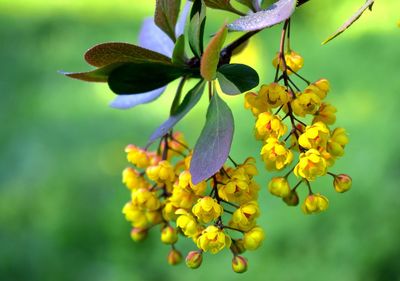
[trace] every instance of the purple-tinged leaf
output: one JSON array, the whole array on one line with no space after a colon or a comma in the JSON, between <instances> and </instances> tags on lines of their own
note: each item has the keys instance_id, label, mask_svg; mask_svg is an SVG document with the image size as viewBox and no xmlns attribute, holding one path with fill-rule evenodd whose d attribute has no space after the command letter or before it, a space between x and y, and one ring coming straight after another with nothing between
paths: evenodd
<instances>
[{"instance_id":1,"label":"purple-tinged leaf","mask_svg":"<svg viewBox=\"0 0 400 281\"><path fill-rule=\"evenodd\" d=\"M153 101L159 97L165 91L166 87L161 87L163 88L156 89L145 93L128 95L120 95L115 98L110 104L111 107L119 109L127 109L132 108L138 105L152 102Z\"/></svg>"},{"instance_id":2,"label":"purple-tinged leaf","mask_svg":"<svg viewBox=\"0 0 400 281\"><path fill-rule=\"evenodd\" d=\"M365 4L359 9L357 11L353 16L349 19L332 35L321 44L325 44L327 43L338 36L342 33L353 24L353 23L359 19L364 12L365 11L369 8L371 10L374 3L374 0L367 0Z\"/></svg>"},{"instance_id":3,"label":"purple-tinged leaf","mask_svg":"<svg viewBox=\"0 0 400 281\"><path fill-rule=\"evenodd\" d=\"M107 82L109 75L116 69L122 65L122 63L116 63L90 71L86 72L68 72L60 71L60 73L72 78L89 82Z\"/></svg>"},{"instance_id":4,"label":"purple-tinged leaf","mask_svg":"<svg viewBox=\"0 0 400 281\"><path fill-rule=\"evenodd\" d=\"M102 67L111 64L119 62L126 62L149 61L169 63L171 62L170 58L164 55L145 48L134 45L128 43L114 42L110 42L108 43L103 43L95 46L88 50L85 54L85 60L90 64L97 67Z\"/></svg>"},{"instance_id":5,"label":"purple-tinged leaf","mask_svg":"<svg viewBox=\"0 0 400 281\"><path fill-rule=\"evenodd\" d=\"M159 127L156 130L149 139L148 144L149 145L159 138L160 138L170 131L181 119L185 117L188 112L197 104L201 97L203 93L205 85L205 81L201 81L195 85L195 87L188 92L182 102L177 108L175 112Z\"/></svg>"},{"instance_id":6,"label":"purple-tinged leaf","mask_svg":"<svg viewBox=\"0 0 400 281\"><path fill-rule=\"evenodd\" d=\"M156 0L156 6L154 19L157 26L162 30L175 42L176 40L175 27L177 22L180 9L180 5L181 1L179 0Z\"/></svg>"},{"instance_id":7,"label":"purple-tinged leaf","mask_svg":"<svg viewBox=\"0 0 400 281\"><path fill-rule=\"evenodd\" d=\"M192 176L192 182L196 184L209 178L219 171L226 161L229 155L234 131L234 122L232 112L226 103L219 97L217 93L214 93L208 108L205 125L195 146L190 166L190 172Z\"/></svg>"},{"instance_id":8,"label":"purple-tinged leaf","mask_svg":"<svg viewBox=\"0 0 400 281\"><path fill-rule=\"evenodd\" d=\"M174 44L170 38L159 28L155 24L153 18L148 18L143 21L142 27L139 34L139 45L144 48L160 53L171 58L174 47Z\"/></svg>"},{"instance_id":9,"label":"purple-tinged leaf","mask_svg":"<svg viewBox=\"0 0 400 281\"><path fill-rule=\"evenodd\" d=\"M252 68L246 65L240 64L227 64L222 66L218 70L217 77L222 91L226 94L231 95L236 95L250 90L255 87L259 84L259 77L256 71Z\"/></svg>"},{"instance_id":10,"label":"purple-tinged leaf","mask_svg":"<svg viewBox=\"0 0 400 281\"><path fill-rule=\"evenodd\" d=\"M229 31L253 31L262 29L270 27L284 21L290 17L293 13L295 9L297 2L296 0L279 0L265 10L260 11L240 18L228 25Z\"/></svg>"}]
</instances>

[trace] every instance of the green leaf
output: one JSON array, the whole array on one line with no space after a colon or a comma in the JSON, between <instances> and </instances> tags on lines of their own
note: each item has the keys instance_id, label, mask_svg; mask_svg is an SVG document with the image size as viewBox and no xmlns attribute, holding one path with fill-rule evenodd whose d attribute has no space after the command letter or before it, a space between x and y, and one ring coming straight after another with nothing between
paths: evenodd
<instances>
[{"instance_id":1,"label":"green leaf","mask_svg":"<svg viewBox=\"0 0 400 281\"><path fill-rule=\"evenodd\" d=\"M259 84L259 77L256 71L252 68L246 65L240 64L227 64L222 66L218 70L217 77L221 88L224 93L230 95L236 95L250 90L255 87Z\"/></svg>"},{"instance_id":2,"label":"green leaf","mask_svg":"<svg viewBox=\"0 0 400 281\"><path fill-rule=\"evenodd\" d=\"M95 46L90 49L85 53L84 57L87 62L92 65L98 67L102 67L111 64L121 62L127 62L148 61L170 63L170 59L166 56L156 52L134 45L126 43L116 42L111 42L109 43L103 43Z\"/></svg>"},{"instance_id":3,"label":"green leaf","mask_svg":"<svg viewBox=\"0 0 400 281\"><path fill-rule=\"evenodd\" d=\"M172 63L174 64L181 65L185 65L185 57L186 59L185 50L185 39L184 35L182 35L177 39L173 52L172 59Z\"/></svg>"},{"instance_id":4,"label":"green leaf","mask_svg":"<svg viewBox=\"0 0 400 281\"><path fill-rule=\"evenodd\" d=\"M203 0L195 0L192 7L190 15L190 20L188 29L188 33L189 45L193 53L197 58L201 58L203 51L203 43L204 31L206 19L206 8L204 4Z\"/></svg>"},{"instance_id":5,"label":"green leaf","mask_svg":"<svg viewBox=\"0 0 400 281\"><path fill-rule=\"evenodd\" d=\"M192 176L192 180L193 184L197 184L200 182L209 178L219 171L226 161L229 155L234 131L234 121L232 112L226 103L219 97L217 93L214 93L208 108L205 125L195 146L190 166L190 172Z\"/></svg>"},{"instance_id":6,"label":"green leaf","mask_svg":"<svg viewBox=\"0 0 400 281\"><path fill-rule=\"evenodd\" d=\"M72 78L84 81L91 82L107 82L109 76L111 72L122 65L124 63L115 63L91 71L85 72L68 72L60 71L60 73Z\"/></svg>"},{"instance_id":7,"label":"green leaf","mask_svg":"<svg viewBox=\"0 0 400 281\"><path fill-rule=\"evenodd\" d=\"M253 10L254 9L253 2L255 0L235 0L238 2L244 5Z\"/></svg>"},{"instance_id":8,"label":"green leaf","mask_svg":"<svg viewBox=\"0 0 400 281\"><path fill-rule=\"evenodd\" d=\"M258 12L241 17L232 23L228 25L229 31L252 31L259 30L270 27L286 20L292 15L295 9L297 2L296 0L280 0L270 6L265 10L258 11Z\"/></svg>"},{"instance_id":9,"label":"green leaf","mask_svg":"<svg viewBox=\"0 0 400 281\"><path fill-rule=\"evenodd\" d=\"M121 95L141 93L150 91L161 87L181 76L191 71L175 65L158 63L126 63L112 71L108 78L108 83L111 90L115 93Z\"/></svg>"},{"instance_id":10,"label":"green leaf","mask_svg":"<svg viewBox=\"0 0 400 281\"><path fill-rule=\"evenodd\" d=\"M365 4L359 9L358 9L356 13L341 26L337 31L324 41L323 42L322 44L325 44L332 40L338 36L342 33L348 28L356 21L359 19L364 12L365 11L369 8L371 10L374 3L374 0L367 0Z\"/></svg>"},{"instance_id":11,"label":"green leaf","mask_svg":"<svg viewBox=\"0 0 400 281\"><path fill-rule=\"evenodd\" d=\"M185 117L188 112L198 103L204 91L205 84L204 79L195 85L186 95L182 102L178 107L176 111L159 127L155 131L150 138L147 147L157 139L163 136L175 126L181 119Z\"/></svg>"},{"instance_id":12,"label":"green leaf","mask_svg":"<svg viewBox=\"0 0 400 281\"><path fill-rule=\"evenodd\" d=\"M236 9L231 5L230 0L204 0L204 2L206 6L211 8L223 10L227 11L232 12L239 15L244 15L244 14Z\"/></svg>"},{"instance_id":13,"label":"green leaf","mask_svg":"<svg viewBox=\"0 0 400 281\"><path fill-rule=\"evenodd\" d=\"M175 32L175 28L177 21L180 9L180 5L181 1L179 0L156 0L156 7L154 19L157 26L162 30L175 42L176 38Z\"/></svg>"},{"instance_id":14,"label":"green leaf","mask_svg":"<svg viewBox=\"0 0 400 281\"><path fill-rule=\"evenodd\" d=\"M215 79L220 56L220 53L226 38L227 34L227 29L225 23L211 40L206 49L201 59L200 72L203 78L208 81L211 81Z\"/></svg>"}]
</instances>

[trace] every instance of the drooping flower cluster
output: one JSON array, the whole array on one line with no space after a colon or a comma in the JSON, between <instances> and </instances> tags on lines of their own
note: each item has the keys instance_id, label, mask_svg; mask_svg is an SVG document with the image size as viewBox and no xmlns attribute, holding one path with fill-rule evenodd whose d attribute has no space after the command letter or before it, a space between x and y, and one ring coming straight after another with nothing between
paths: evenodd
<instances>
[{"instance_id":1,"label":"drooping flower cluster","mask_svg":"<svg viewBox=\"0 0 400 281\"><path fill-rule=\"evenodd\" d=\"M311 83L297 73L303 66L305 60L297 53L290 50L283 55L282 49L273 61L273 65L277 70L274 83L262 85L258 93L250 92L245 95L245 107L251 111L256 119L255 126L255 137L263 143L260 154L268 171L281 171L287 168L288 172L284 175L272 178L268 185L269 192L274 195L282 198L285 203L291 206L295 206L300 202L296 189L303 182L308 188L309 195L302 204L303 213L309 214L318 213L327 209L329 204L327 198L319 193L314 194L311 188L311 183L319 177L329 174L334 177L334 187L337 192L344 192L351 188L351 179L347 174L335 175L329 171L337 159L344 155L344 149L349 140L344 128L330 128L336 121L336 108L325 101L327 95L330 90L330 85L328 79L320 79ZM290 75L294 75L306 82L307 86L302 90L296 85ZM292 171L299 181L291 189L288 178ZM300 118L313 121L308 124Z\"/></svg>"},{"instance_id":2,"label":"drooping flower cluster","mask_svg":"<svg viewBox=\"0 0 400 281\"><path fill-rule=\"evenodd\" d=\"M123 182L131 193L131 200L123 207L123 213L132 226L131 236L133 240L138 241L144 239L151 228L160 226L160 239L165 244L172 245L167 258L169 263L173 265L179 263L182 257L176 246L177 242L183 237L190 238L197 249L189 252L186 257L186 263L189 268L198 268L202 261L203 252L217 253L224 249L230 249L233 254L232 267L235 272L245 272L247 267L247 260L241 254L247 250L256 250L261 244L264 238L264 231L257 223L260 212L257 200L259 187L253 178L257 173L254 158L248 158L241 164L236 164L232 159L233 167L224 166L211 178L196 185L192 183L189 169L191 153L181 133L173 133L163 138L156 152L146 150L133 145L128 145L125 150L127 154L127 160L134 166L126 168L123 172Z\"/></svg>"}]
</instances>

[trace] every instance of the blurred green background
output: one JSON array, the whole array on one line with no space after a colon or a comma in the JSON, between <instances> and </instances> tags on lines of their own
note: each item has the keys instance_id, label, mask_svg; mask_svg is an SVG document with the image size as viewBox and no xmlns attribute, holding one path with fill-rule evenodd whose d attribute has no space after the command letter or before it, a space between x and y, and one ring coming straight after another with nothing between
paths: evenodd
<instances>
[{"instance_id":1,"label":"blurred green background","mask_svg":"<svg viewBox=\"0 0 400 281\"><path fill-rule=\"evenodd\" d=\"M249 261L249 270L244 276L231 272L229 251L214 256L207 254L200 269L193 271L182 265L171 267L164 261L169 248L159 243L159 234L156 229L145 242L136 245L129 237L130 227L121 214L121 208L129 198L129 193L120 182L120 174L126 164L123 149L127 143L144 145L149 134L167 117L169 104L175 84L169 87L169 92L156 102L125 111L108 108L108 104L114 97L106 85L85 83L63 77L56 70L78 71L90 69L81 58L84 51L97 43L109 41L123 41L135 43L141 21L152 14L154 1L122 0L107 1L51 0L12 1L0 0L0 121L0 281L6 281L169 280L285 280L289 281L304 280L400 280L400 249L399 196L400 136L398 122L398 109L400 105L400 29L396 26L400 16L400 4L398 0L377 1L373 12L368 12L348 31L324 47L319 44L349 17L364 1L310 1L294 15L292 30L292 47L305 57L305 67L301 72L312 81L326 76L333 86L327 100L339 108L337 125L347 128L351 138L345 157L338 161L333 171L349 173L354 179L353 189L344 195L333 192L331 177L317 181L315 189L328 196L331 204L328 212L315 216L304 216L298 208L290 208L268 194L265 187L270 175L261 166L258 181L263 188L260 196L263 212L259 223L266 229L267 237L262 248L246 254ZM279 45L279 26L263 32L253 40L245 54L240 58L260 71L262 82L269 83L273 77L271 60ZM243 96L225 97L233 109L237 126L232 155L239 160L251 155L258 157L260 144L253 139L253 116L243 109ZM189 143L194 144L203 123L206 108L204 102L179 124L178 128L187 133ZM209 35L226 19L230 22L234 17L226 13L209 12ZM180 249L191 250L191 243L182 243Z\"/></svg>"}]
</instances>

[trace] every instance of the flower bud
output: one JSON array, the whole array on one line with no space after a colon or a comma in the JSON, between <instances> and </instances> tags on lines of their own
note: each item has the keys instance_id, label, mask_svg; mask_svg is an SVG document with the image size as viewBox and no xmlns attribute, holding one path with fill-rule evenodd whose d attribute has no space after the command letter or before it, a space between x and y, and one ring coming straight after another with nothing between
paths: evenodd
<instances>
[{"instance_id":1,"label":"flower bud","mask_svg":"<svg viewBox=\"0 0 400 281\"><path fill-rule=\"evenodd\" d=\"M192 269L197 269L202 263L202 251L190 251L186 257L186 259L185 261L187 266Z\"/></svg>"},{"instance_id":2,"label":"flower bud","mask_svg":"<svg viewBox=\"0 0 400 281\"><path fill-rule=\"evenodd\" d=\"M283 177L276 177L272 178L268 185L268 190L269 188L270 193L276 196L284 198L290 195L290 188L287 180Z\"/></svg>"},{"instance_id":3,"label":"flower bud","mask_svg":"<svg viewBox=\"0 0 400 281\"><path fill-rule=\"evenodd\" d=\"M307 196L307 197L302 206L302 209L305 214L309 214L318 213L325 211L328 207L329 203L328 199L324 196L320 194L314 194Z\"/></svg>"},{"instance_id":4,"label":"flower bud","mask_svg":"<svg viewBox=\"0 0 400 281\"><path fill-rule=\"evenodd\" d=\"M247 271L248 266L247 259L241 256L234 256L234 258L232 260L232 268L234 272L239 273L243 273Z\"/></svg>"},{"instance_id":5,"label":"flower bud","mask_svg":"<svg viewBox=\"0 0 400 281\"><path fill-rule=\"evenodd\" d=\"M340 175L335 176L333 184L334 184L335 191L342 193L347 191L351 188L352 182L352 178L348 175L344 174L340 174Z\"/></svg>"},{"instance_id":6,"label":"flower bud","mask_svg":"<svg viewBox=\"0 0 400 281\"><path fill-rule=\"evenodd\" d=\"M178 237L176 229L170 226L167 226L163 228L161 232L161 241L166 244L175 244L178 239Z\"/></svg>"},{"instance_id":7,"label":"flower bud","mask_svg":"<svg viewBox=\"0 0 400 281\"><path fill-rule=\"evenodd\" d=\"M299 203L299 197L296 191L290 191L290 192L287 196L283 198L283 201L289 206L297 206Z\"/></svg>"},{"instance_id":8,"label":"flower bud","mask_svg":"<svg viewBox=\"0 0 400 281\"><path fill-rule=\"evenodd\" d=\"M244 247L248 250L255 250L260 247L265 236L263 229L257 226L245 233L243 239L244 243Z\"/></svg>"},{"instance_id":9,"label":"flower bud","mask_svg":"<svg viewBox=\"0 0 400 281\"><path fill-rule=\"evenodd\" d=\"M139 228L135 227L137 228L132 228L131 233L131 238L136 242L142 241L143 240L147 237L147 233L148 233L147 229Z\"/></svg>"},{"instance_id":10,"label":"flower bud","mask_svg":"<svg viewBox=\"0 0 400 281\"><path fill-rule=\"evenodd\" d=\"M170 265L176 265L180 263L182 259L182 255L181 254L178 250L174 249L171 249L167 257L167 260Z\"/></svg>"}]
</instances>

